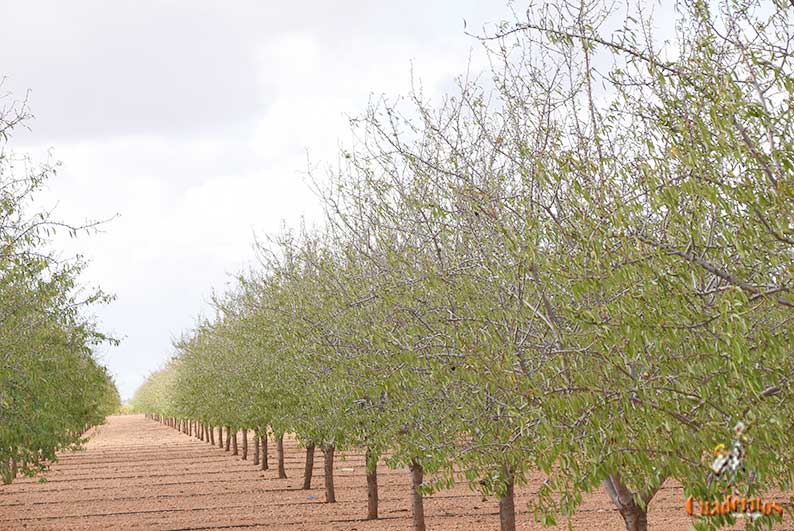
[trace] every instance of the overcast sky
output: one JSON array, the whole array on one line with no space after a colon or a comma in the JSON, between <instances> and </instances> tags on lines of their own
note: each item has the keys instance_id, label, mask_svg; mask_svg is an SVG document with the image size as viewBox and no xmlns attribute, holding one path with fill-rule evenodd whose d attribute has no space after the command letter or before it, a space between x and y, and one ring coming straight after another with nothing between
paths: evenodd
<instances>
[{"instance_id":1,"label":"overcast sky","mask_svg":"<svg viewBox=\"0 0 794 531\"><path fill-rule=\"evenodd\" d=\"M95 310L103 328L122 339L121 346L101 353L127 400L145 377L171 356L171 340L193 324L198 313L210 314L207 302L212 289L219 289L253 257L253 236L275 233L283 222L295 226L302 216L316 220L320 207L304 181L308 160L334 162L339 141L347 138L347 116L362 112L371 94L404 94L410 86L411 68L427 94L442 94L466 68L471 52L475 68L482 63L477 43L463 33L463 18L472 29L509 16L504 2L403 0L294 1L290 2L173 0L87 1L0 0L0 75L7 78L1 90L21 99L29 89L34 120L11 140L12 148L44 161L48 151L64 164L41 198L47 207L57 206L57 216L73 222L118 216L98 234L66 244L70 253L77 249L92 261L84 280L118 296L112 305Z\"/></svg>"}]
</instances>

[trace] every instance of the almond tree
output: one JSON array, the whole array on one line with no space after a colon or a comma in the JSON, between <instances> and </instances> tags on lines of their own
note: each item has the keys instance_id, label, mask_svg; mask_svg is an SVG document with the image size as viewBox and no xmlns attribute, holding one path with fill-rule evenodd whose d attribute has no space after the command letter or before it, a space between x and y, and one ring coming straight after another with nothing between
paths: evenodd
<instances>
[{"instance_id":1,"label":"almond tree","mask_svg":"<svg viewBox=\"0 0 794 531\"><path fill-rule=\"evenodd\" d=\"M517 39L519 46L555 51L581 73L580 114L569 150L555 150L544 166L544 177L562 184L561 202L554 215L571 239L566 259L558 262L571 302L560 299L557 314L574 326L565 355L549 367L555 391L541 403L551 421L543 427L543 439L560 443L542 466L557 477L548 486L563 491L559 508L570 515L584 492L603 482L630 530L647 528L646 506L667 476L683 482L687 494L710 498L717 496L705 486L706 470L700 454L722 440L739 420L753 426L753 446L765 449L751 454L754 481L741 490L791 486L786 423L791 374L790 340L791 242L791 73L788 58L792 37L789 8L779 3L725 3L713 11L703 2L679 2L675 60L663 59L642 13L627 13L622 29L608 34L600 2L593 2L574 10L540 9L498 37L505 50ZM609 90L594 97L595 79L608 83ZM701 520L701 527L722 525L728 517ZM599 73L593 64L616 64L610 72ZM555 507L542 491L539 506Z\"/></svg>"},{"instance_id":2,"label":"almond tree","mask_svg":"<svg viewBox=\"0 0 794 531\"><path fill-rule=\"evenodd\" d=\"M10 483L19 474L32 475L46 468L60 450L79 446L83 442L82 435L90 426L101 424L106 416L120 407L120 400L111 377L93 356L93 350L100 343L116 343L98 331L94 323L83 312L93 304L109 302L110 298L99 290L80 288L79 279L85 264L79 257L66 260L59 259L51 248L49 237L58 230L75 235L95 225L74 226L55 220L50 212L33 210L36 193L55 172L54 165L33 166L31 161L14 153L9 146L12 132L29 118L26 104L8 104L0 98L0 176L0 474L4 483Z\"/></svg>"}]
</instances>

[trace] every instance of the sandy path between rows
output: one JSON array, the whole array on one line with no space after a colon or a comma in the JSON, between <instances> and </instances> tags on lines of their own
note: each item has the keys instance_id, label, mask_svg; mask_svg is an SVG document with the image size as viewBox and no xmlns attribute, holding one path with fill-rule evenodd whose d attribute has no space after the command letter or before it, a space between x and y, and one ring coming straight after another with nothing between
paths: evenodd
<instances>
[{"instance_id":1,"label":"sandy path between rows","mask_svg":"<svg viewBox=\"0 0 794 531\"><path fill-rule=\"evenodd\" d=\"M164 531L244 530L338 530L353 531L410 530L409 477L405 470L379 469L381 520L366 522L366 482L362 456L356 452L339 455L335 464L336 504L324 504L322 453L317 451L312 491L301 490L304 453L293 441L285 441L287 479L278 480L275 468L275 444L270 445L270 471L261 471L248 461L138 415L112 417L94 433L83 452L64 454L45 475L46 483L35 479L20 479L10 486L0 487L0 531L129 530ZM499 529L497 500L483 498L462 485L427 499L425 508L428 530ZM683 497L679 488L666 486L651 503L651 531L686 530L690 521L683 511ZM602 491L588 497L574 520L574 529L581 531L622 530L622 522ZM518 524L521 530L541 530L526 510L526 498L538 488L533 483L519 489Z\"/></svg>"}]
</instances>

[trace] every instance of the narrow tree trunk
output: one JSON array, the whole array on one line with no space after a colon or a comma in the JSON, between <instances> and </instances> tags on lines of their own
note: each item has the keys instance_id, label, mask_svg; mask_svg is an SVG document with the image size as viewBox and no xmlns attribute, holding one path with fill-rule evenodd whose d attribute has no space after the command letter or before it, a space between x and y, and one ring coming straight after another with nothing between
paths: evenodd
<instances>
[{"instance_id":1,"label":"narrow tree trunk","mask_svg":"<svg viewBox=\"0 0 794 531\"><path fill-rule=\"evenodd\" d=\"M262 434L261 439L262 449L261 462L262 470L269 470L268 455L268 439L267 428L265 428L265 432Z\"/></svg>"},{"instance_id":2,"label":"narrow tree trunk","mask_svg":"<svg viewBox=\"0 0 794 531\"><path fill-rule=\"evenodd\" d=\"M213 446L215 445L214 428L210 426L208 429L208 433L209 435L208 439L211 445Z\"/></svg>"},{"instance_id":3,"label":"narrow tree trunk","mask_svg":"<svg viewBox=\"0 0 794 531\"><path fill-rule=\"evenodd\" d=\"M516 529L515 507L514 494L514 477L510 472L506 481L506 491L504 496L499 499L500 527L501 531L515 531Z\"/></svg>"},{"instance_id":4,"label":"narrow tree trunk","mask_svg":"<svg viewBox=\"0 0 794 531\"><path fill-rule=\"evenodd\" d=\"M253 462L254 466L258 466L260 461L260 438L259 431L255 429L254 433L253 444L254 442Z\"/></svg>"},{"instance_id":5,"label":"narrow tree trunk","mask_svg":"<svg viewBox=\"0 0 794 531\"><path fill-rule=\"evenodd\" d=\"M232 455L238 455L237 430L236 432L236 428L232 433L231 435L232 439L231 441L232 451Z\"/></svg>"},{"instance_id":6,"label":"narrow tree trunk","mask_svg":"<svg viewBox=\"0 0 794 531\"><path fill-rule=\"evenodd\" d=\"M0 461L0 475L2 478L2 482L4 485L8 485L12 483L13 479L11 475L11 461L10 459L7 461Z\"/></svg>"},{"instance_id":7,"label":"narrow tree trunk","mask_svg":"<svg viewBox=\"0 0 794 531\"><path fill-rule=\"evenodd\" d=\"M277 448L278 470L278 475L279 479L283 479L287 477L284 466L284 459L283 438L283 434L280 434L277 438Z\"/></svg>"},{"instance_id":8,"label":"narrow tree trunk","mask_svg":"<svg viewBox=\"0 0 794 531\"><path fill-rule=\"evenodd\" d=\"M627 531L647 531L647 504L655 493L655 490L651 493L644 496L645 508L640 507L636 502L633 495L626 485L624 485L617 474L612 474L605 480L604 485L607 492L623 518L625 525Z\"/></svg>"},{"instance_id":9,"label":"narrow tree trunk","mask_svg":"<svg viewBox=\"0 0 794 531\"><path fill-rule=\"evenodd\" d=\"M335 497L334 480L333 476L334 452L335 451L334 446L323 446L324 467L325 499L326 503L335 503L336 501Z\"/></svg>"},{"instance_id":10,"label":"narrow tree trunk","mask_svg":"<svg viewBox=\"0 0 794 531\"><path fill-rule=\"evenodd\" d=\"M422 494L418 491L423 482L423 468L417 461L413 460L410 466L411 477L413 524L413 531L426 531L423 506L423 499Z\"/></svg>"},{"instance_id":11,"label":"narrow tree trunk","mask_svg":"<svg viewBox=\"0 0 794 531\"><path fill-rule=\"evenodd\" d=\"M247 460L248 454L248 430L243 428L242 433L242 460Z\"/></svg>"},{"instance_id":12,"label":"narrow tree trunk","mask_svg":"<svg viewBox=\"0 0 794 531\"><path fill-rule=\"evenodd\" d=\"M223 448L224 445L223 440L223 428L222 426L218 426L218 442L219 448Z\"/></svg>"},{"instance_id":13,"label":"narrow tree trunk","mask_svg":"<svg viewBox=\"0 0 794 531\"><path fill-rule=\"evenodd\" d=\"M311 487L311 483L314 463L315 444L310 444L306 446L306 455L304 473L303 489L308 491Z\"/></svg>"},{"instance_id":14,"label":"narrow tree trunk","mask_svg":"<svg viewBox=\"0 0 794 531\"><path fill-rule=\"evenodd\" d=\"M378 519L378 492L377 469L377 460L371 463L373 461L373 457L371 449L367 447L366 454L366 467L368 506L367 520Z\"/></svg>"},{"instance_id":15,"label":"narrow tree trunk","mask_svg":"<svg viewBox=\"0 0 794 531\"><path fill-rule=\"evenodd\" d=\"M231 447L231 437L232 439L231 433L231 429L228 425L226 428L226 436L225 451L229 452Z\"/></svg>"}]
</instances>

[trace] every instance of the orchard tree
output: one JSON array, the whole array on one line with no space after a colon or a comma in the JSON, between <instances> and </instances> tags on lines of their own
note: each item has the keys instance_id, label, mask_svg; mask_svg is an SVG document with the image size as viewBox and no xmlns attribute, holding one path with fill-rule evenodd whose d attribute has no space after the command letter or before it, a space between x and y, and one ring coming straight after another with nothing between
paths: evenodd
<instances>
[{"instance_id":1,"label":"orchard tree","mask_svg":"<svg viewBox=\"0 0 794 531\"><path fill-rule=\"evenodd\" d=\"M33 210L36 193L55 172L53 165L33 166L29 160L14 153L9 147L12 131L29 119L26 104L10 104L0 108L0 474L4 483L10 483L19 474L32 475L45 469L57 456L58 451L79 446L83 433L120 407L120 400L111 377L92 355L97 345L116 342L99 332L92 320L86 317L86 309L96 303L107 303L111 298L98 290L82 288L78 282L85 265L79 257L67 260L58 259L50 246L49 236L60 229L74 235L95 225L72 226L54 219L50 212Z\"/></svg>"}]
</instances>

